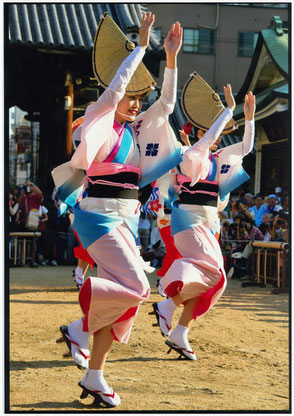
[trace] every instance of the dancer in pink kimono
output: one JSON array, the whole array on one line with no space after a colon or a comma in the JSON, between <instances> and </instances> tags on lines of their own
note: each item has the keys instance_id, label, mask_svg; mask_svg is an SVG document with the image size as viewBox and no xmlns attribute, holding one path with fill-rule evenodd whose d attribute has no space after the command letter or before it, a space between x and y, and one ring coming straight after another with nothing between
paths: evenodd
<instances>
[{"instance_id":1,"label":"dancer in pink kimono","mask_svg":"<svg viewBox=\"0 0 294 416\"><path fill-rule=\"evenodd\" d=\"M229 83L224 89L226 102L228 107L214 123L205 134L198 129L198 136L199 140L184 153L183 160L180 164L180 173L176 175L174 187L179 195L179 200L173 205L171 223L171 228L177 248L183 257L175 260L161 281L164 292L169 298L153 305L154 310L162 335L170 337L165 343L170 347L169 351L174 350L180 354L179 358L196 360L196 355L189 344L188 337L189 329L193 321L205 313L216 304L226 287L226 278L223 263L223 258L218 241L219 229L218 211L222 211L228 202L229 192L249 178L241 166L242 158L252 150L254 142L254 128L255 96L250 92L245 98L244 106L245 122L245 129L243 141L215 152L221 139L221 135L227 123L231 120L235 103ZM172 331L172 319L175 308L181 304L185 305L177 326Z\"/></svg>"},{"instance_id":2,"label":"dancer in pink kimono","mask_svg":"<svg viewBox=\"0 0 294 416\"><path fill-rule=\"evenodd\" d=\"M140 205L138 198L138 189L155 180L182 160L176 144L176 138L168 122L168 116L174 109L177 88L176 84L177 76L176 59L182 40L182 30L179 23L173 24L165 42L166 58L166 66L161 96L146 112L137 116L142 106L142 95L125 94L126 87L143 57L149 42L150 30L155 17L150 13L143 15L140 31L140 43L122 63L111 82L97 102L87 108L81 129L81 142L71 160L71 167L85 170L89 184L86 197L73 208L75 217L73 226L78 234L82 244L99 267L99 278L88 277L80 290L79 301L84 317L61 329L74 360L78 366L87 369L79 385L83 389L82 398L89 394L107 407L114 407L120 405L120 396L109 387L104 378L103 371L108 353L114 340L127 344L140 303L147 299L150 293L149 284L142 267L142 263L135 241L139 221ZM161 154L162 159L156 168L144 174L141 168L143 156L152 159ZM137 148L145 134L149 141L145 148ZM93 347L89 362L89 335L93 335ZM168 145L173 149L167 154L161 153L161 149ZM134 123L129 126L126 122Z\"/></svg>"}]
</instances>

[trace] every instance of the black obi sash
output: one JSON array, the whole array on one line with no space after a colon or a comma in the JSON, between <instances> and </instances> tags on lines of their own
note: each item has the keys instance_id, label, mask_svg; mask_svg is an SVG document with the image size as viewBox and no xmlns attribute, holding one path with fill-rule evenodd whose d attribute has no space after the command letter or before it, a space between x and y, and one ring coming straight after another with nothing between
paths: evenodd
<instances>
[{"instance_id":1,"label":"black obi sash","mask_svg":"<svg viewBox=\"0 0 294 416\"><path fill-rule=\"evenodd\" d=\"M114 186L106 184L92 184L89 180L87 191L88 197L105 198L111 198L134 199L138 199L138 189L131 189L125 188L121 186ZM89 179L93 181L102 180L116 183L129 184L133 185L138 186L138 174L135 172L122 172L120 173L111 175L95 176L90 176Z\"/></svg>"},{"instance_id":2,"label":"black obi sash","mask_svg":"<svg viewBox=\"0 0 294 416\"><path fill-rule=\"evenodd\" d=\"M179 196L179 204L188 204L217 207L218 188L218 184L216 183L205 181L199 181L193 186L188 185L191 182L183 182L183 186L189 190L190 192L186 191L185 189L181 189L181 192ZM192 192L198 191L195 193L189 193Z\"/></svg>"}]
</instances>

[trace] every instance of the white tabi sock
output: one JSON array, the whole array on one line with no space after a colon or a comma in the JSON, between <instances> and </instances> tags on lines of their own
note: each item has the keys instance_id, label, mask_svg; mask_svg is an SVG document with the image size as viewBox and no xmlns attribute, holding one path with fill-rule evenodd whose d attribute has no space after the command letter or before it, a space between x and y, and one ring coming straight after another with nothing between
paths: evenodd
<instances>
[{"instance_id":1,"label":"white tabi sock","mask_svg":"<svg viewBox=\"0 0 294 416\"><path fill-rule=\"evenodd\" d=\"M81 318L76 321L72 322L68 327L68 331L69 335L73 340L79 344L80 348L84 349L88 349L89 345L89 333L87 332L83 332L83 319Z\"/></svg>"},{"instance_id":2,"label":"white tabi sock","mask_svg":"<svg viewBox=\"0 0 294 416\"><path fill-rule=\"evenodd\" d=\"M104 378L103 371L104 370L94 370L89 368L86 372L81 382L83 386L84 386L91 390L98 390L105 393L111 393L111 389L110 388L107 384Z\"/></svg>"},{"instance_id":3,"label":"white tabi sock","mask_svg":"<svg viewBox=\"0 0 294 416\"><path fill-rule=\"evenodd\" d=\"M168 323L171 328L172 318L173 314L177 306L176 305L173 301L172 298L168 298L168 299L162 301L157 304L158 309L161 315L165 317L168 322Z\"/></svg>"},{"instance_id":4,"label":"white tabi sock","mask_svg":"<svg viewBox=\"0 0 294 416\"><path fill-rule=\"evenodd\" d=\"M104 378L103 374L103 370L98 370L88 369L85 374L81 382L82 386L88 389L88 390L95 391L104 401L112 406L118 406L121 401L119 395L112 390L107 384Z\"/></svg>"},{"instance_id":5,"label":"white tabi sock","mask_svg":"<svg viewBox=\"0 0 294 416\"><path fill-rule=\"evenodd\" d=\"M171 341L181 347L184 347L188 349L191 349L188 341L188 337L189 329L186 327L179 324L178 323L176 327L174 330L170 335L169 337Z\"/></svg>"},{"instance_id":6,"label":"white tabi sock","mask_svg":"<svg viewBox=\"0 0 294 416\"><path fill-rule=\"evenodd\" d=\"M196 354L193 351L188 341L188 337L189 329L186 327L179 324L178 324L175 329L169 336L169 338L172 342L174 344L182 349L186 349L182 351L184 352L184 353L189 359L193 360L197 360Z\"/></svg>"}]
</instances>

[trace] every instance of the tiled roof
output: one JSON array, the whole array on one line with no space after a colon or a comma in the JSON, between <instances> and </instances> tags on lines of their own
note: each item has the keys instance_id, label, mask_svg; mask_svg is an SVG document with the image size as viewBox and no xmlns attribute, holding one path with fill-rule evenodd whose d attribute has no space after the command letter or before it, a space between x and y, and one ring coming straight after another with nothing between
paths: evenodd
<instances>
[{"instance_id":1,"label":"tiled roof","mask_svg":"<svg viewBox=\"0 0 294 416\"><path fill-rule=\"evenodd\" d=\"M261 31L262 36L269 54L271 57L274 64L284 77L288 79L289 68L288 67L288 33L283 33L282 35L278 35L274 30L270 29L266 29Z\"/></svg>"},{"instance_id":2,"label":"tiled roof","mask_svg":"<svg viewBox=\"0 0 294 416\"><path fill-rule=\"evenodd\" d=\"M120 27L125 34L128 27L140 26L140 22L143 11L148 11L147 4L113 3L40 3L36 4L32 3L7 3L9 20L8 35L10 43L36 47L66 50L73 50L78 49L91 50L94 38L101 15L107 11L110 15ZM152 30L150 42L150 48L153 49L159 46L160 40L156 32Z\"/></svg>"},{"instance_id":3,"label":"tiled roof","mask_svg":"<svg viewBox=\"0 0 294 416\"><path fill-rule=\"evenodd\" d=\"M279 26L279 18L275 17L272 22L272 27L261 31L259 35L255 49L250 66L243 84L238 93L236 98L236 102L239 103L243 102L245 94L250 90L256 94L265 89L283 81L285 82L289 82L289 70L288 57L289 53L288 44L288 33Z\"/></svg>"},{"instance_id":4,"label":"tiled roof","mask_svg":"<svg viewBox=\"0 0 294 416\"><path fill-rule=\"evenodd\" d=\"M260 120L278 111L278 106L282 104L288 105L289 94L288 89L288 84L286 80L277 83L263 90L256 95L256 106L255 121ZM244 120L243 103L241 103L236 106L234 113L234 118L240 126L244 124Z\"/></svg>"}]
</instances>

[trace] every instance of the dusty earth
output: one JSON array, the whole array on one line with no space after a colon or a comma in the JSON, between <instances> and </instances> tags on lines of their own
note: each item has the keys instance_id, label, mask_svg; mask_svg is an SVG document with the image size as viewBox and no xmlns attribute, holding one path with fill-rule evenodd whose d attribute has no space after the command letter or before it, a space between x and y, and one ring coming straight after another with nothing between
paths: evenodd
<instances>
[{"instance_id":1,"label":"dusty earth","mask_svg":"<svg viewBox=\"0 0 294 416\"><path fill-rule=\"evenodd\" d=\"M42 267L37 269L23 268L10 268L9 346L10 354L10 386L8 412L23 412L120 412L127 411L174 412L189 411L194 412L243 411L247 413L261 411L289 412L290 403L289 392L289 301L287 294L271 295L271 285L265 288L255 287L242 288L240 282L230 280L225 293L217 305L197 322L190 331L189 339L199 359L195 362L178 360L175 352L167 353L168 348L157 327L151 325L156 322L154 316L148 314L152 309L152 302L162 300L155 287L156 279L153 274L148 276L153 290L150 298L141 307L129 342L126 346L115 342L109 355L105 370L105 379L121 396L121 404L117 409L104 410L91 407L93 398L80 399L81 390L77 383L83 375L68 355L65 342L56 342L60 337L59 326L79 318L78 293L71 276L73 267Z\"/></svg>"}]
</instances>

